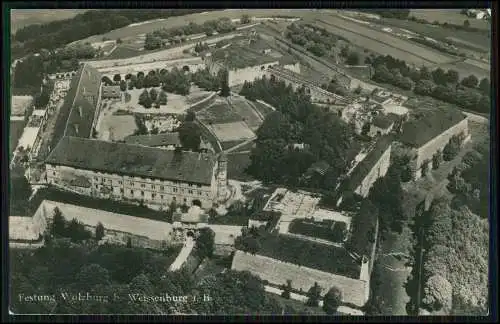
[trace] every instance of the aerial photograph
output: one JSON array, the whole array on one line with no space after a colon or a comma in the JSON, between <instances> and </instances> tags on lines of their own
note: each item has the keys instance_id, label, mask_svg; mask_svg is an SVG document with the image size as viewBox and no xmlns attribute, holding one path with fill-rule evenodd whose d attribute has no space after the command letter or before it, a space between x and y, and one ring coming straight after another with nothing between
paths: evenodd
<instances>
[{"instance_id":1,"label":"aerial photograph","mask_svg":"<svg viewBox=\"0 0 500 324\"><path fill-rule=\"evenodd\" d=\"M334 316L489 316L490 215L491 9L157 9L10 9L10 83L4 86L10 90L8 152L8 283L8 306L10 315L36 314Z\"/></svg>"}]
</instances>

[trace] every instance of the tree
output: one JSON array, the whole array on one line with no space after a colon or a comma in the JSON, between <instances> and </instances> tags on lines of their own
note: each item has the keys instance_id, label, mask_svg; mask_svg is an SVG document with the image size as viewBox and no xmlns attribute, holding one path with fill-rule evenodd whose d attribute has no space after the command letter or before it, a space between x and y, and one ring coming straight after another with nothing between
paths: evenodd
<instances>
[{"instance_id":1,"label":"tree","mask_svg":"<svg viewBox=\"0 0 500 324\"><path fill-rule=\"evenodd\" d=\"M465 20L463 24L463 25L465 28L469 28L470 27L470 23L469 20Z\"/></svg>"},{"instance_id":2,"label":"tree","mask_svg":"<svg viewBox=\"0 0 500 324\"><path fill-rule=\"evenodd\" d=\"M219 73L218 77L219 77L220 82L221 86L221 91L220 95L224 97L228 97L230 95L229 80L229 72L226 70L228 69L222 69Z\"/></svg>"},{"instance_id":3,"label":"tree","mask_svg":"<svg viewBox=\"0 0 500 324\"><path fill-rule=\"evenodd\" d=\"M423 66L420 70L420 80L432 80L432 75L429 70L426 66Z\"/></svg>"},{"instance_id":4,"label":"tree","mask_svg":"<svg viewBox=\"0 0 500 324\"><path fill-rule=\"evenodd\" d=\"M128 237L127 240L126 247L128 248L132 248L132 242L130 237Z\"/></svg>"},{"instance_id":5,"label":"tree","mask_svg":"<svg viewBox=\"0 0 500 324\"><path fill-rule=\"evenodd\" d=\"M429 169L429 162L430 161L426 160L422 162L421 169L421 173L422 177L426 176L427 173Z\"/></svg>"},{"instance_id":6,"label":"tree","mask_svg":"<svg viewBox=\"0 0 500 324\"><path fill-rule=\"evenodd\" d=\"M287 281L286 285L283 285L283 292L281 294L282 297L288 299L290 299L290 295L292 290L291 280L287 279Z\"/></svg>"},{"instance_id":7,"label":"tree","mask_svg":"<svg viewBox=\"0 0 500 324\"><path fill-rule=\"evenodd\" d=\"M52 233L55 236L65 236L66 234L66 222L59 208L55 207L53 212Z\"/></svg>"},{"instance_id":8,"label":"tree","mask_svg":"<svg viewBox=\"0 0 500 324\"><path fill-rule=\"evenodd\" d=\"M362 126L361 133L363 135L367 135L369 133L371 126L372 125L368 122L367 122Z\"/></svg>"},{"instance_id":9,"label":"tree","mask_svg":"<svg viewBox=\"0 0 500 324\"><path fill-rule=\"evenodd\" d=\"M201 229L198 237L196 241L196 247L198 251L199 254L202 258L205 257L211 258L214 252L214 240L215 234L213 230L209 228L204 228L202 229Z\"/></svg>"},{"instance_id":10,"label":"tree","mask_svg":"<svg viewBox=\"0 0 500 324\"><path fill-rule=\"evenodd\" d=\"M152 104L152 101L149 93L146 88L144 90L139 97L139 104L146 108L151 108Z\"/></svg>"},{"instance_id":11,"label":"tree","mask_svg":"<svg viewBox=\"0 0 500 324\"><path fill-rule=\"evenodd\" d=\"M448 83L454 84L458 83L459 79L459 74L457 71L450 69L449 69L446 74L446 78Z\"/></svg>"},{"instance_id":12,"label":"tree","mask_svg":"<svg viewBox=\"0 0 500 324\"><path fill-rule=\"evenodd\" d=\"M191 122L195 121L195 117L196 117L194 112L192 111L188 111L186 115L185 120L187 122Z\"/></svg>"},{"instance_id":13,"label":"tree","mask_svg":"<svg viewBox=\"0 0 500 324\"><path fill-rule=\"evenodd\" d=\"M469 88L475 88L477 87L479 82L477 77L476 76L472 74L465 78L461 81L461 85L462 85Z\"/></svg>"},{"instance_id":14,"label":"tree","mask_svg":"<svg viewBox=\"0 0 500 324\"><path fill-rule=\"evenodd\" d=\"M157 98L157 103L160 105L167 105L167 102L168 100L166 92L165 92L162 90L160 90L160 91Z\"/></svg>"},{"instance_id":15,"label":"tree","mask_svg":"<svg viewBox=\"0 0 500 324\"><path fill-rule=\"evenodd\" d=\"M316 307L320 304L319 303L321 295L321 289L317 282L315 282L308 292L307 297L308 295L308 301L307 299L306 305L314 307Z\"/></svg>"},{"instance_id":16,"label":"tree","mask_svg":"<svg viewBox=\"0 0 500 324\"><path fill-rule=\"evenodd\" d=\"M95 232L95 237L97 241L100 241L105 235L105 229L102 223L100 222L99 222L96 227Z\"/></svg>"},{"instance_id":17,"label":"tree","mask_svg":"<svg viewBox=\"0 0 500 324\"><path fill-rule=\"evenodd\" d=\"M434 169L438 169L440 165L442 157L442 153L439 151L438 151L433 155L432 162L432 168Z\"/></svg>"},{"instance_id":18,"label":"tree","mask_svg":"<svg viewBox=\"0 0 500 324\"><path fill-rule=\"evenodd\" d=\"M359 65L360 61L360 57L358 53L354 51L351 51L348 56L346 60L346 63L349 65Z\"/></svg>"},{"instance_id":19,"label":"tree","mask_svg":"<svg viewBox=\"0 0 500 324\"><path fill-rule=\"evenodd\" d=\"M121 81L121 75L119 74L115 74L113 78L113 81L117 83Z\"/></svg>"},{"instance_id":20,"label":"tree","mask_svg":"<svg viewBox=\"0 0 500 324\"><path fill-rule=\"evenodd\" d=\"M446 146L444 147L443 152L443 160L446 161L450 161L456 157L460 150L460 144L457 137L452 137Z\"/></svg>"},{"instance_id":21,"label":"tree","mask_svg":"<svg viewBox=\"0 0 500 324\"><path fill-rule=\"evenodd\" d=\"M488 78L484 78L480 81L479 86L479 90L484 94L488 96L490 95L490 91L491 87L490 85L490 81Z\"/></svg>"},{"instance_id":22,"label":"tree","mask_svg":"<svg viewBox=\"0 0 500 324\"><path fill-rule=\"evenodd\" d=\"M185 150L189 150L198 151L201 141L201 132L198 126L193 122L184 122L179 129L179 138L182 146Z\"/></svg>"},{"instance_id":23,"label":"tree","mask_svg":"<svg viewBox=\"0 0 500 324\"><path fill-rule=\"evenodd\" d=\"M105 85L112 85L113 83L113 81L107 76L103 76L101 80Z\"/></svg>"},{"instance_id":24,"label":"tree","mask_svg":"<svg viewBox=\"0 0 500 324\"><path fill-rule=\"evenodd\" d=\"M96 130L94 126L92 129L92 138L97 138L98 134L97 130Z\"/></svg>"},{"instance_id":25,"label":"tree","mask_svg":"<svg viewBox=\"0 0 500 324\"><path fill-rule=\"evenodd\" d=\"M446 85L447 81L448 81L446 73L442 68L437 68L431 73L432 77L432 78L436 84L441 85Z\"/></svg>"},{"instance_id":26,"label":"tree","mask_svg":"<svg viewBox=\"0 0 500 324\"><path fill-rule=\"evenodd\" d=\"M127 84L125 80L121 80L120 83L120 89L122 92L127 90Z\"/></svg>"},{"instance_id":27,"label":"tree","mask_svg":"<svg viewBox=\"0 0 500 324\"><path fill-rule=\"evenodd\" d=\"M440 275L433 275L425 282L424 291L423 303L429 307L433 310L439 310L443 308L449 310L452 305L452 296L453 288L450 282L445 278Z\"/></svg>"},{"instance_id":28,"label":"tree","mask_svg":"<svg viewBox=\"0 0 500 324\"><path fill-rule=\"evenodd\" d=\"M336 287L332 287L325 295L323 299L323 310L328 314L334 314L336 313L339 306L341 305L342 301L342 292Z\"/></svg>"},{"instance_id":29,"label":"tree","mask_svg":"<svg viewBox=\"0 0 500 324\"><path fill-rule=\"evenodd\" d=\"M80 242L88 239L91 237L91 233L85 229L85 226L75 218L69 222L66 230L67 232L67 236L70 237L72 242Z\"/></svg>"},{"instance_id":30,"label":"tree","mask_svg":"<svg viewBox=\"0 0 500 324\"><path fill-rule=\"evenodd\" d=\"M417 83L414 89L414 92L417 94L425 96L429 96L433 93L435 86L433 82L431 80L423 79Z\"/></svg>"},{"instance_id":31,"label":"tree","mask_svg":"<svg viewBox=\"0 0 500 324\"><path fill-rule=\"evenodd\" d=\"M156 101L158 97L158 93L156 89L154 88L153 88L149 91L149 95L152 101L154 102Z\"/></svg>"},{"instance_id":32,"label":"tree","mask_svg":"<svg viewBox=\"0 0 500 324\"><path fill-rule=\"evenodd\" d=\"M246 14L244 15L240 18L240 23L242 24L246 24L250 23L251 20L250 19L249 15Z\"/></svg>"}]
</instances>

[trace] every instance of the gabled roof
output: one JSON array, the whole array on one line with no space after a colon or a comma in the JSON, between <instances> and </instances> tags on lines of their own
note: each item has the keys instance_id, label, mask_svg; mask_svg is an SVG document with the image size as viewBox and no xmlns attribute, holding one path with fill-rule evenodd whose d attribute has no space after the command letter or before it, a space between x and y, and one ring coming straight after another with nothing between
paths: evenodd
<instances>
[{"instance_id":1,"label":"gabled roof","mask_svg":"<svg viewBox=\"0 0 500 324\"><path fill-rule=\"evenodd\" d=\"M132 135L125 138L125 143L141 145L153 147L174 145L175 146L182 146L179 137L179 133L175 132L176 133L165 133L153 135Z\"/></svg>"},{"instance_id":2,"label":"gabled roof","mask_svg":"<svg viewBox=\"0 0 500 324\"><path fill-rule=\"evenodd\" d=\"M419 119L408 122L403 126L403 132L400 138L400 141L405 144L415 147L420 147L450 128L465 119L466 117L463 113L456 109L437 109L437 110Z\"/></svg>"},{"instance_id":3,"label":"gabled roof","mask_svg":"<svg viewBox=\"0 0 500 324\"><path fill-rule=\"evenodd\" d=\"M71 137L64 137L58 144L46 160L47 164L61 165L90 170L167 180L180 181L192 183L210 184L216 160L212 154L191 152L172 151L137 145Z\"/></svg>"}]
</instances>

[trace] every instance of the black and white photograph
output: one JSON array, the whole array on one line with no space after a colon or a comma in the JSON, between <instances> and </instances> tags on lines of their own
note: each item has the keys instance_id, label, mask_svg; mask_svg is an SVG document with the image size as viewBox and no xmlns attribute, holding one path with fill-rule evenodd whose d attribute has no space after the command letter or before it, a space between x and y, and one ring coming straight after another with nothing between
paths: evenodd
<instances>
[{"instance_id":1,"label":"black and white photograph","mask_svg":"<svg viewBox=\"0 0 500 324\"><path fill-rule=\"evenodd\" d=\"M8 274L4 279L10 315L172 315L329 316L347 318L378 316L490 316L490 231L492 166L490 162L494 93L492 81L492 8L422 9L370 8L366 9L306 8L223 9L197 8L91 8L83 9L19 8L12 2L7 6L8 34L4 75L6 146L4 191Z\"/></svg>"}]
</instances>

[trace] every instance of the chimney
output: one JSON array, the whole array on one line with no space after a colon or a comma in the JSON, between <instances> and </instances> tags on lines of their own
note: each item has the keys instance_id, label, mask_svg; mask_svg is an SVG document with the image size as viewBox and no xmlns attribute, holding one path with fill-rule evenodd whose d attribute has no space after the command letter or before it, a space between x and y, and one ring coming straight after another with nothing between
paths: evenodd
<instances>
[{"instance_id":1,"label":"chimney","mask_svg":"<svg viewBox=\"0 0 500 324\"><path fill-rule=\"evenodd\" d=\"M82 112L82 106L79 106L78 109L80 117L82 117L83 113Z\"/></svg>"},{"instance_id":2,"label":"chimney","mask_svg":"<svg viewBox=\"0 0 500 324\"><path fill-rule=\"evenodd\" d=\"M78 135L79 129L78 125L79 127L79 125L75 123L74 126L76 134Z\"/></svg>"}]
</instances>

